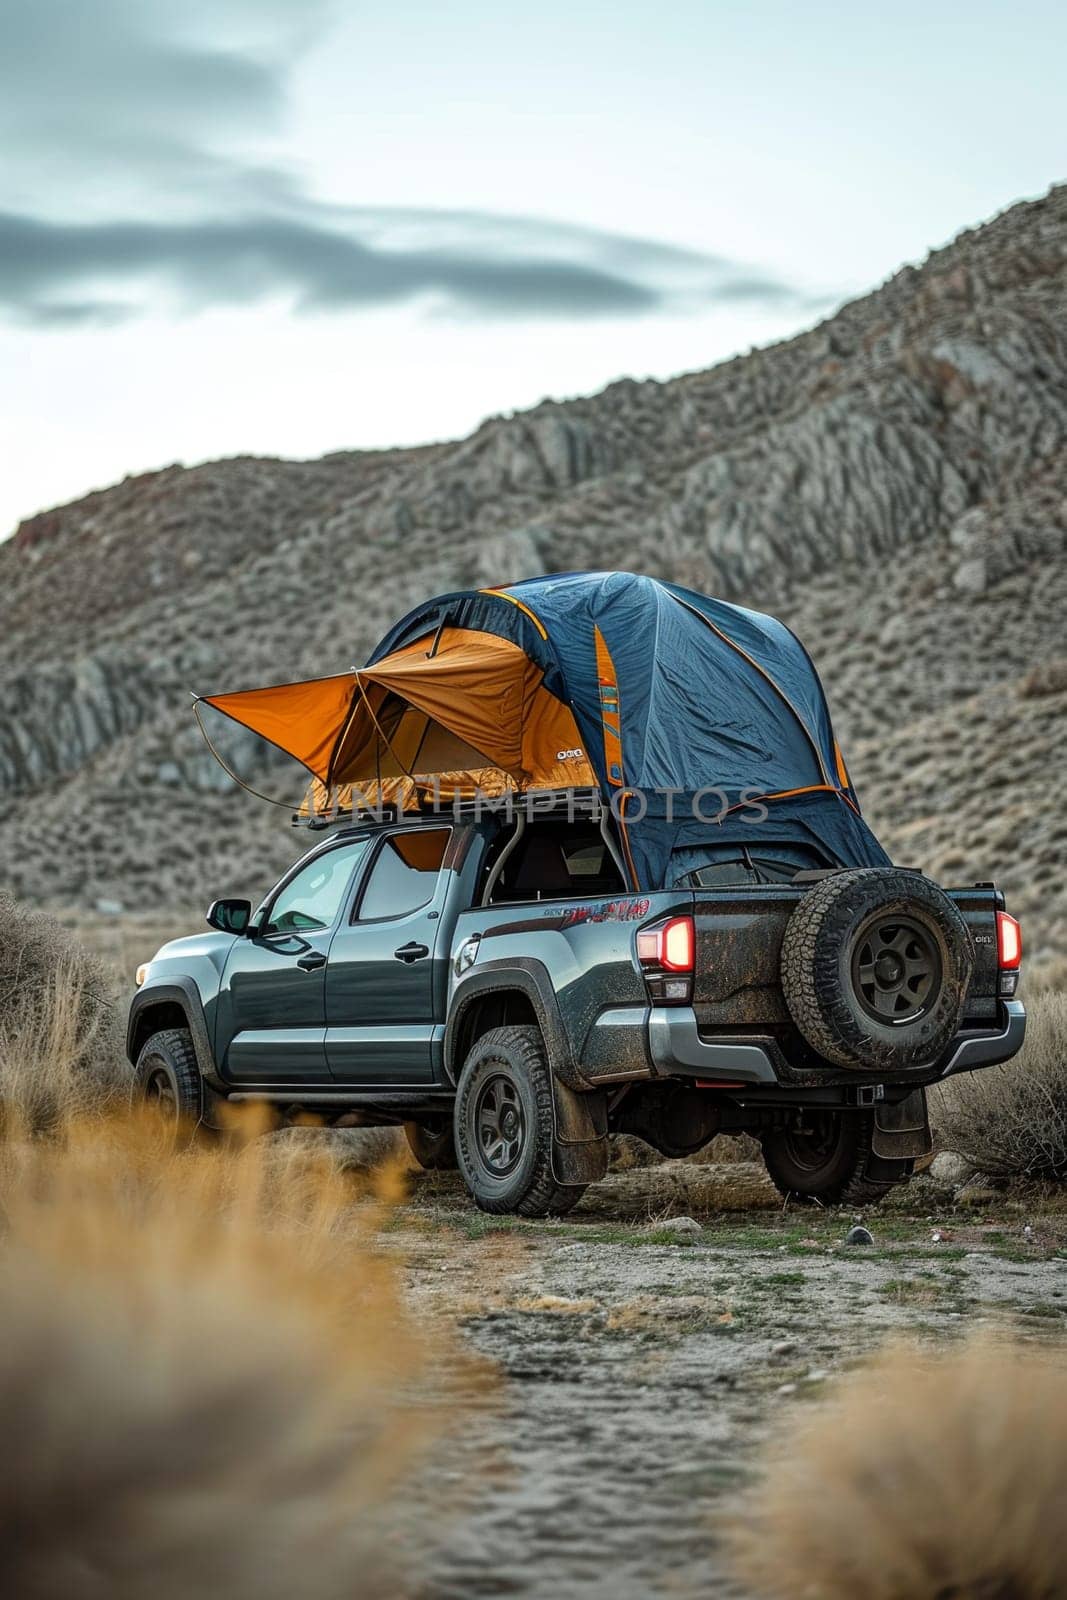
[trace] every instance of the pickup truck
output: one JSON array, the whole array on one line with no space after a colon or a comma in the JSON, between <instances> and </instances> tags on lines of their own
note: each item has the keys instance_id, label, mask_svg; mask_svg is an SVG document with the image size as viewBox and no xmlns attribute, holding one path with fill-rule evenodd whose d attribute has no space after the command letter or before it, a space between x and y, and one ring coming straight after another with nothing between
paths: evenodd
<instances>
[{"instance_id":1,"label":"pickup truck","mask_svg":"<svg viewBox=\"0 0 1067 1600\"><path fill-rule=\"evenodd\" d=\"M629 891L610 817L595 794L566 793L505 815L473 805L335 824L261 901L216 900L208 915L210 931L169 942L139 971L126 1044L143 1090L177 1117L212 1126L222 1101L270 1101L284 1116L313 1113L330 1122L403 1125L415 1157L427 1168L457 1167L476 1205L491 1213L562 1214L607 1170L610 1136L630 1132L669 1158L693 1154L723 1130L758 1137L773 1181L784 1194L820 1204L873 1202L908 1176L930 1146L925 1088L951 1075L1008 1060L1022 1045L1026 1014L1017 998L1021 934L992 883L944 891L918 871L894 867L832 868L813 850L809 867L732 845L689 854L673 886L647 893Z\"/></svg>"}]
</instances>

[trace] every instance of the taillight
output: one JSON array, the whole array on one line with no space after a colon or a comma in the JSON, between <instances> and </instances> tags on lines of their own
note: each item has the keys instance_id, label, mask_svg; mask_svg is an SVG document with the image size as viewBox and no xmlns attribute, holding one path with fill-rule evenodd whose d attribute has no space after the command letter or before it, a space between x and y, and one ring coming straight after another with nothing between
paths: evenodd
<instances>
[{"instance_id":1,"label":"taillight","mask_svg":"<svg viewBox=\"0 0 1067 1600\"><path fill-rule=\"evenodd\" d=\"M690 916L679 916L639 932L637 936L638 957L643 966L650 966L673 972L693 972L694 933L693 921Z\"/></svg>"},{"instance_id":2,"label":"taillight","mask_svg":"<svg viewBox=\"0 0 1067 1600\"><path fill-rule=\"evenodd\" d=\"M1017 920L1005 912L999 910L996 915L997 927L998 963L1001 969L1016 969L1020 966L1022 953L1022 942L1021 927Z\"/></svg>"},{"instance_id":3,"label":"taillight","mask_svg":"<svg viewBox=\"0 0 1067 1600\"><path fill-rule=\"evenodd\" d=\"M1022 953L1022 937L1020 925L1016 919L1005 912L999 910L996 915L999 976L998 991L1001 997L1009 998L1015 995L1018 984Z\"/></svg>"},{"instance_id":4,"label":"taillight","mask_svg":"<svg viewBox=\"0 0 1067 1600\"><path fill-rule=\"evenodd\" d=\"M686 1003L691 999L695 944L694 924L691 915L673 917L639 931L636 937L637 956L651 997L657 1003Z\"/></svg>"}]
</instances>

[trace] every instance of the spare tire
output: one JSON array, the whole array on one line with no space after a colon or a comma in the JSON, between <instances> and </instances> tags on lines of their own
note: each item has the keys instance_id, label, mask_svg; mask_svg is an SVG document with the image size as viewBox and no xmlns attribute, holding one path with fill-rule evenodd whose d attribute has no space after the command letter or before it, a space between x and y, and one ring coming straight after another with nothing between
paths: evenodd
<instances>
[{"instance_id":1,"label":"spare tire","mask_svg":"<svg viewBox=\"0 0 1067 1600\"><path fill-rule=\"evenodd\" d=\"M934 1062L956 1035L975 960L969 928L953 901L936 885L920 874L895 868L864 868L844 871L825 878L806 893L787 924L781 952L782 986L788 1009L804 1038L822 1057L838 1066L869 1071L895 1071Z\"/></svg>"}]
</instances>

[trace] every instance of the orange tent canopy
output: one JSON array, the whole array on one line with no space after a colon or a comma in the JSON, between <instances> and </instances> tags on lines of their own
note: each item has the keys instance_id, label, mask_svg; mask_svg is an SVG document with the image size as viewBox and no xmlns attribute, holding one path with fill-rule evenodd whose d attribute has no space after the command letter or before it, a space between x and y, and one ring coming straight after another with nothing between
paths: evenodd
<instances>
[{"instance_id":1,"label":"orange tent canopy","mask_svg":"<svg viewBox=\"0 0 1067 1600\"><path fill-rule=\"evenodd\" d=\"M572 710L544 687L542 672L516 643L486 632L447 627L404 646L372 666L346 674L275 687L204 697L204 702L249 728L302 763L329 790L338 785L376 785L385 780L435 778L484 782L490 769L517 789L596 785L596 777L583 749Z\"/></svg>"}]
</instances>

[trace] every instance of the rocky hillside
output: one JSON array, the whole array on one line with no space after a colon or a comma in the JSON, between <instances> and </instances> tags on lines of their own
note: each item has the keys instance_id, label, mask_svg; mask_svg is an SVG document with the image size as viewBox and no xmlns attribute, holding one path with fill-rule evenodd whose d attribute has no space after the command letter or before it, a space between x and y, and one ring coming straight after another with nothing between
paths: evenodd
<instances>
[{"instance_id":1,"label":"rocky hillside","mask_svg":"<svg viewBox=\"0 0 1067 1600\"><path fill-rule=\"evenodd\" d=\"M469 439L417 450L342 454L307 463L241 459L146 475L27 521L0 550L5 627L0 642L0 788L8 799L0 837L5 884L30 899L67 907L201 905L214 890L260 887L297 847L283 817L235 790L202 748L187 694L342 669L362 659L390 620L428 592L586 566L639 569L781 613L802 635L824 674L840 735L869 814L897 858L959 881L996 875L1031 923L1031 948L1067 949L1067 819L1058 804L1067 758L1067 187L970 232L797 339L667 383L616 383L599 395L487 421ZM226 748L253 780L289 797L300 781L235 730Z\"/></svg>"}]
</instances>

